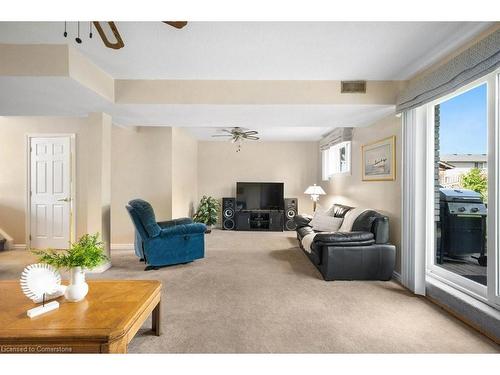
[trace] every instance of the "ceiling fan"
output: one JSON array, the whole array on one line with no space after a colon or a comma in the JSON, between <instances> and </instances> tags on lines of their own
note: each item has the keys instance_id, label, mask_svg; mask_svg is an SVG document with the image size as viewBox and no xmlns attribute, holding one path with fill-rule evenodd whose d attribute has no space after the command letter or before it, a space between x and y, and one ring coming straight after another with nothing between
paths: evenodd
<instances>
[{"instance_id":1,"label":"ceiling fan","mask_svg":"<svg viewBox=\"0 0 500 375\"><path fill-rule=\"evenodd\" d=\"M233 143L238 143L238 147L236 152L240 152L242 142L246 140L258 140L261 138L256 136L258 132L254 130L247 130L243 128L239 127L234 127L230 129L222 129L221 131L226 134L215 134L211 137L225 137Z\"/></svg>"},{"instance_id":2,"label":"ceiling fan","mask_svg":"<svg viewBox=\"0 0 500 375\"><path fill-rule=\"evenodd\" d=\"M105 46L112 49L119 49L124 47L125 45L116 25L113 21L92 21L89 25L89 38L92 38L93 35L92 30L92 26L95 27ZM161 21L164 23L177 29L181 29L187 25L187 21ZM80 37L80 21L77 24L77 36L74 40L79 44L83 43ZM63 35L67 38L67 24L65 21L64 31Z\"/></svg>"}]
</instances>

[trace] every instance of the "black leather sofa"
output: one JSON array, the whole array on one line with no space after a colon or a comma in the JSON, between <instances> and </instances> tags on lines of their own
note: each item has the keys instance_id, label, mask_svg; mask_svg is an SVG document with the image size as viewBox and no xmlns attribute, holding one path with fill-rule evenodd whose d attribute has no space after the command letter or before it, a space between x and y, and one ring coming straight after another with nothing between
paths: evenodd
<instances>
[{"instance_id":1,"label":"black leather sofa","mask_svg":"<svg viewBox=\"0 0 500 375\"><path fill-rule=\"evenodd\" d=\"M354 221L351 232L317 232L311 245L311 252L305 251L302 246L302 239L305 235L315 232L309 224L312 217L305 215L297 215L294 220L297 226L296 231L300 246L305 253L327 281L336 280L390 280L394 271L396 250L394 245L388 243L389 239L389 222L388 218L373 210L366 210ZM334 205L333 210L335 217L343 217L352 207L341 205Z\"/></svg>"}]
</instances>

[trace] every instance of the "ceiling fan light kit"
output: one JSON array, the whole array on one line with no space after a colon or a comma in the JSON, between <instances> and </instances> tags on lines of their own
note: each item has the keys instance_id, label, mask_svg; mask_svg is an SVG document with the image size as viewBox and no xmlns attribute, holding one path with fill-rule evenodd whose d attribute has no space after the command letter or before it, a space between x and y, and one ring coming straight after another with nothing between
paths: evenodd
<instances>
[{"instance_id":1,"label":"ceiling fan light kit","mask_svg":"<svg viewBox=\"0 0 500 375\"><path fill-rule=\"evenodd\" d=\"M258 132L254 130L246 130L242 128L238 127L234 127L230 129L222 129L221 131L228 134L215 134L211 137L229 137L228 140L232 143L237 143L237 148L236 152L240 152L243 141L248 140L258 140L261 138L256 136Z\"/></svg>"},{"instance_id":2,"label":"ceiling fan light kit","mask_svg":"<svg viewBox=\"0 0 500 375\"><path fill-rule=\"evenodd\" d=\"M80 21L78 21L77 24L77 35L75 39L75 42L79 44L82 44L83 41L80 36ZM67 23L65 20L64 25L64 30L63 34L64 38L68 38ZM90 21L89 26L89 38L92 38L92 24Z\"/></svg>"}]
</instances>

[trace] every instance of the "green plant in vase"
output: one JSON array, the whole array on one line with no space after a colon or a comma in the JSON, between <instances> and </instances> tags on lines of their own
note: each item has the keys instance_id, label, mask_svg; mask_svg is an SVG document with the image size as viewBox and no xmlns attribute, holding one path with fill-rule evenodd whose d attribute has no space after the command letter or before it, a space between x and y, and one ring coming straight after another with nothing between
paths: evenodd
<instances>
[{"instance_id":1,"label":"green plant in vase","mask_svg":"<svg viewBox=\"0 0 500 375\"><path fill-rule=\"evenodd\" d=\"M216 198L209 196L203 196L201 199L197 210L193 217L193 221L205 224L207 227L206 233L210 233L212 228L217 222L220 210L220 202Z\"/></svg>"},{"instance_id":2,"label":"green plant in vase","mask_svg":"<svg viewBox=\"0 0 500 375\"><path fill-rule=\"evenodd\" d=\"M65 296L69 301L76 302L82 300L88 292L88 285L85 281L85 270L92 269L102 264L108 259L104 251L103 242L99 240L99 232L93 235L85 234L76 242L71 244L69 249L60 251L54 250L37 250L33 251L41 263L49 264L58 269L62 268L70 270L71 282L65 292Z\"/></svg>"}]
</instances>

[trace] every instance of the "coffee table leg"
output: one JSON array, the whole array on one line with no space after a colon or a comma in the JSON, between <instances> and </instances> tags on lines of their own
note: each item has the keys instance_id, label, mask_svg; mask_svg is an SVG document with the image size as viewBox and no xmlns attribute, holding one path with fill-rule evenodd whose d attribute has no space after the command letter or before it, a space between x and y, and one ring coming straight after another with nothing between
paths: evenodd
<instances>
[{"instance_id":1,"label":"coffee table leg","mask_svg":"<svg viewBox=\"0 0 500 375\"><path fill-rule=\"evenodd\" d=\"M152 329L157 337L161 335L161 301L159 301L152 313Z\"/></svg>"}]
</instances>

